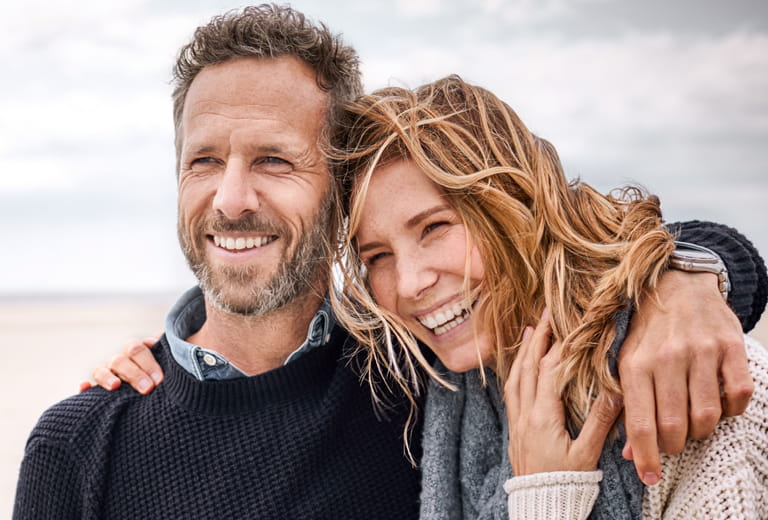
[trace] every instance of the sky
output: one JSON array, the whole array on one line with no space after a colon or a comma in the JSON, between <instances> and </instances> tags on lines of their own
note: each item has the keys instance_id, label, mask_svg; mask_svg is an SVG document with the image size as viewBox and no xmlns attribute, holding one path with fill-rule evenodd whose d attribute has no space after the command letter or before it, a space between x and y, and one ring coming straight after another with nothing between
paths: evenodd
<instances>
[{"instance_id":1,"label":"sky","mask_svg":"<svg viewBox=\"0 0 768 520\"><path fill-rule=\"evenodd\" d=\"M603 191L636 182L661 197L666 220L701 218L726 223L744 232L765 256L768 252L768 6L764 0L690 0L638 2L634 0L362 0L354 2L301 0L291 5L339 33L360 52L367 90L388 85L414 87L453 72L491 90L510 104L533 131L556 145L569 178L578 177ZM220 1L63 0L55 3L33 0L1 7L0 31L0 232L5 244L0 250L0 295L124 293L177 293L194 283L179 250L175 230L176 211L170 73L176 52L209 17L243 4Z\"/></svg>"}]
</instances>

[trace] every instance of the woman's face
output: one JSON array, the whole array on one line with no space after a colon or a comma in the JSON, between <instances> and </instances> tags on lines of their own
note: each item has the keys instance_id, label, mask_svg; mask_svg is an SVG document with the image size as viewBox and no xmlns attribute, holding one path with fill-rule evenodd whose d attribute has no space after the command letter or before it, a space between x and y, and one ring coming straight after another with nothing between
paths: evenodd
<instances>
[{"instance_id":1,"label":"woman's face","mask_svg":"<svg viewBox=\"0 0 768 520\"><path fill-rule=\"evenodd\" d=\"M468 301L464 286L467 252L466 229L458 215L440 189L412 161L398 160L377 168L374 172L364 201L357 237L360 260L367 266L369 282L376 302L386 310L399 316L416 337L428 345L449 369L459 372L478 367L478 348L484 365L492 358L492 350L487 335L479 329L475 336L473 305L478 300ZM472 290L479 285L484 275L483 265L477 249L470 240L469 286Z\"/></svg>"}]
</instances>

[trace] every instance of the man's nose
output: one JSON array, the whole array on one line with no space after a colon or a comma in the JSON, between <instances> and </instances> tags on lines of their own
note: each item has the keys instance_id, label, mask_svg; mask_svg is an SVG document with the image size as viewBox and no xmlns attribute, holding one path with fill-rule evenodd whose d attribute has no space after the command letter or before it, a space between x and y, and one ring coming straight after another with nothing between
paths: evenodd
<instances>
[{"instance_id":1,"label":"man's nose","mask_svg":"<svg viewBox=\"0 0 768 520\"><path fill-rule=\"evenodd\" d=\"M256 184L255 173L251 172L247 166L240 161L230 161L221 175L213 201L213 210L232 220L235 220L258 209L259 205L259 198Z\"/></svg>"}]
</instances>

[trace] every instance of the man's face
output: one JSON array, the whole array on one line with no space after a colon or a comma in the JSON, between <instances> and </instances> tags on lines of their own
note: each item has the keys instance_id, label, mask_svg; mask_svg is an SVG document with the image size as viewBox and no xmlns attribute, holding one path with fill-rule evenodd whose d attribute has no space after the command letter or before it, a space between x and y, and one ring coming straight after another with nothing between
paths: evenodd
<instances>
[{"instance_id":1,"label":"man's face","mask_svg":"<svg viewBox=\"0 0 768 520\"><path fill-rule=\"evenodd\" d=\"M251 315L273 312L306 293L327 275L327 264L324 256L329 225L330 175L319 145L328 102L327 95L316 86L313 70L293 56L275 59L243 58L204 68L192 82L184 104L180 131L182 135L179 180L179 236L186 258L211 303L228 312Z\"/></svg>"}]
</instances>

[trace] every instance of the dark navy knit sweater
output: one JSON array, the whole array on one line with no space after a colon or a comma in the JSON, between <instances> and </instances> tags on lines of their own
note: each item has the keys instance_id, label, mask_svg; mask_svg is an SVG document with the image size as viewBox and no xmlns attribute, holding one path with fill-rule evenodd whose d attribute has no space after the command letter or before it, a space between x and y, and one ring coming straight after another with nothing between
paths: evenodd
<instances>
[{"instance_id":1,"label":"dark navy knit sweater","mask_svg":"<svg viewBox=\"0 0 768 520\"><path fill-rule=\"evenodd\" d=\"M198 382L173 361L164 337L154 350L167 378L151 395L141 396L126 387L112 393L95 388L58 403L44 414L29 439L17 490L15 518L33 519L178 519L315 518L352 519L361 518L402 519L418 517L419 474L405 459L402 434L405 409L389 410L387 422L376 419L368 387L360 383L342 349L349 336L338 326L329 344L286 365L259 376L222 381Z\"/></svg>"}]
</instances>

